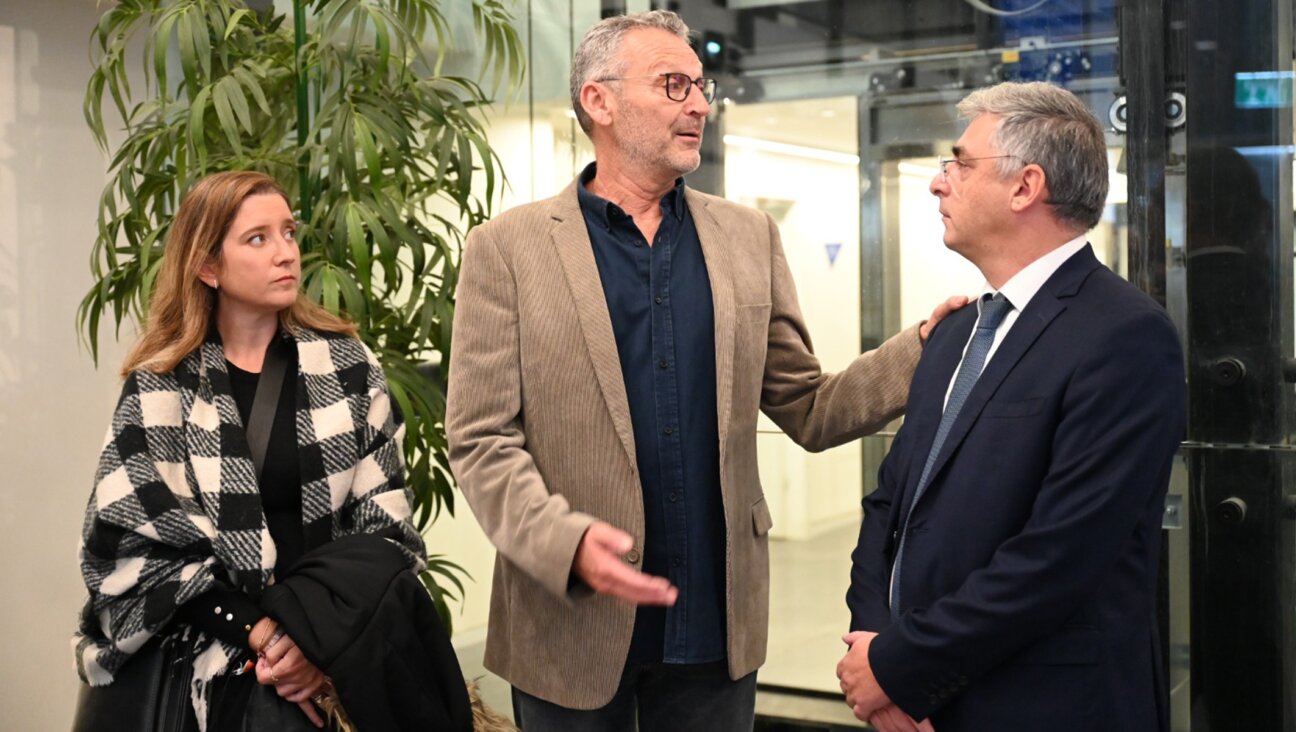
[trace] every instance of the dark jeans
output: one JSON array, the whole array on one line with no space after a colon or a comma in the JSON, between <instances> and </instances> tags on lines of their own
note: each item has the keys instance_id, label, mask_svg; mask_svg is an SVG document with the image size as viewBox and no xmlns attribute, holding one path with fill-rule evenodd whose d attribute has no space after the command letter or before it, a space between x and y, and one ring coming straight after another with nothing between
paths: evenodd
<instances>
[{"instance_id":1,"label":"dark jeans","mask_svg":"<svg viewBox=\"0 0 1296 732\"><path fill-rule=\"evenodd\" d=\"M683 665L652 663L626 668L613 699L602 708L591 710L573 710L545 701L514 688L512 694L515 719L523 732L734 732L749 732L753 729L756 680L755 672L735 681L729 679L726 661L712 663Z\"/></svg>"}]
</instances>

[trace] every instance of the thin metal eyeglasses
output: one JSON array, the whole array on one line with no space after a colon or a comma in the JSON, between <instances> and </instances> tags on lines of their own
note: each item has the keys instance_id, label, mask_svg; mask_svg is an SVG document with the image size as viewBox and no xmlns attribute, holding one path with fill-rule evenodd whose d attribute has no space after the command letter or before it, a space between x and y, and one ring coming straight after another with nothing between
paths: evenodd
<instances>
[{"instance_id":1,"label":"thin metal eyeglasses","mask_svg":"<svg viewBox=\"0 0 1296 732\"><path fill-rule=\"evenodd\" d=\"M949 176L947 168L951 163L956 164L962 168L966 168L968 162L1007 158L1013 158L1021 160L1019 156L1008 154L1003 155L963 158L939 158L938 161L940 173L944 182L949 183Z\"/></svg>"},{"instance_id":2,"label":"thin metal eyeglasses","mask_svg":"<svg viewBox=\"0 0 1296 732\"><path fill-rule=\"evenodd\" d=\"M716 80L712 78L702 77L695 79L690 78L687 74L675 72L653 75L618 77L605 77L595 80L601 82L641 78L662 78L667 97L672 101L681 102L685 101L694 86L698 88L706 101L710 103L714 100L716 89Z\"/></svg>"}]
</instances>

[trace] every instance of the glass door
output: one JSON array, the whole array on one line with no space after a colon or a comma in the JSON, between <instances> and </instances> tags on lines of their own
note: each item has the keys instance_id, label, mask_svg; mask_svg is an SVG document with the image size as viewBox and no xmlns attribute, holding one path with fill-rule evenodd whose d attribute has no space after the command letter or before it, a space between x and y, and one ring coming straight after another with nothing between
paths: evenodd
<instances>
[{"instance_id":1,"label":"glass door","mask_svg":"<svg viewBox=\"0 0 1296 732\"><path fill-rule=\"evenodd\" d=\"M1187 345L1190 426L1167 500L1159 610L1173 730L1296 730L1296 487L1293 477L1296 294L1293 290L1293 0L905 0L547 0L528 7L529 37L549 65L532 63L534 86L514 119L519 150L532 156L525 175L511 173L519 198L539 198L568 180L589 155L565 111L566 61L581 31L600 15L659 6L678 11L694 30L707 73L720 79L720 94L691 186L766 210L779 222L813 340L826 368L834 369L923 316L946 295L980 288L977 272L940 245L939 223L925 185L961 130L953 105L973 89L1007 80L1045 80L1075 91L1109 127L1113 195L1092 241L1102 261L1165 304ZM840 697L833 672L847 620L843 597L862 495L873 489L877 466L890 444L888 432L820 455L806 455L765 422L759 435L762 479L775 518L769 660L760 675L761 685L829 698Z\"/></svg>"},{"instance_id":2,"label":"glass door","mask_svg":"<svg viewBox=\"0 0 1296 732\"><path fill-rule=\"evenodd\" d=\"M1187 102L1184 259L1190 417L1187 449L1191 504L1191 646L1192 730L1296 729L1296 643L1296 546L1294 542L1293 421L1292 144L1292 0L1256 0L1239 4L1189 2L1180 10L1186 35L1180 47L1168 49L1167 61L1182 68Z\"/></svg>"},{"instance_id":3,"label":"glass door","mask_svg":"<svg viewBox=\"0 0 1296 732\"><path fill-rule=\"evenodd\" d=\"M1115 0L1033 0L884 2L880 0L790 2L730 0L723 11L702 0L678 3L678 10L696 31L708 73L720 76L722 101L709 129L720 134L697 179L733 200L767 210L779 221L813 339L830 371L930 312L948 294L976 292L983 282L975 268L943 247L939 216L927 186L962 129L953 105L973 89L1007 80L1050 81L1079 94L1101 120L1110 121L1111 195L1101 225L1090 235L1097 255L1108 266L1166 300L1182 330L1186 319L1184 256L1185 174L1182 125L1171 128L1146 120L1144 97L1167 95L1165 79L1158 87L1147 80L1167 73L1163 45L1147 43L1148 27L1169 28L1167 15L1135 15ZM848 622L843 599L860 514L859 499L873 488L878 464L890 446L890 431L821 455L807 456L767 423L759 437L762 481L774 515L770 652L760 676L761 685L824 695L839 695L833 670L842 650L838 637ZM1190 711L1190 513L1187 473L1179 464L1168 504L1160 611L1175 730L1188 730ZM1151 184L1150 162L1159 166L1159 180ZM1130 59L1151 47L1157 57ZM1183 91L1181 75L1169 91ZM1139 42L1122 46L1122 35Z\"/></svg>"}]
</instances>

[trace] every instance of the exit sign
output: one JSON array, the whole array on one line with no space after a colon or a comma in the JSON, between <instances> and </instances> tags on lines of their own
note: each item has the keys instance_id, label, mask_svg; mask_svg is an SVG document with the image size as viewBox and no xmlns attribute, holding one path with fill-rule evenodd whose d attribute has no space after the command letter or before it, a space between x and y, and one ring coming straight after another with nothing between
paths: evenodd
<instances>
[{"instance_id":1,"label":"exit sign","mask_svg":"<svg viewBox=\"0 0 1296 732\"><path fill-rule=\"evenodd\" d=\"M1292 93L1295 74L1291 72L1264 71L1262 72L1239 72L1235 74L1235 107L1242 109L1262 109L1292 107Z\"/></svg>"}]
</instances>

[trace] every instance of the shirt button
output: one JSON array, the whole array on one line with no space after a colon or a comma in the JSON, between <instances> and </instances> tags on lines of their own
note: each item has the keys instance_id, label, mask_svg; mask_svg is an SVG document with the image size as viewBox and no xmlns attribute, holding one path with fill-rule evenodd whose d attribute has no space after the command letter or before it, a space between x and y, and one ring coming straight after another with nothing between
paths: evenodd
<instances>
[{"instance_id":1,"label":"shirt button","mask_svg":"<svg viewBox=\"0 0 1296 732\"><path fill-rule=\"evenodd\" d=\"M680 492L672 492L669 496L669 500L673 502L678 502L680 499Z\"/></svg>"},{"instance_id":2,"label":"shirt button","mask_svg":"<svg viewBox=\"0 0 1296 732\"><path fill-rule=\"evenodd\" d=\"M668 366L668 362L664 359L659 361L659 367L665 370Z\"/></svg>"},{"instance_id":3,"label":"shirt button","mask_svg":"<svg viewBox=\"0 0 1296 732\"><path fill-rule=\"evenodd\" d=\"M662 296L658 296L656 297L655 298L655 303L659 305L663 303L663 298Z\"/></svg>"},{"instance_id":4,"label":"shirt button","mask_svg":"<svg viewBox=\"0 0 1296 732\"><path fill-rule=\"evenodd\" d=\"M634 564L639 562L640 556L639 552L633 549L626 553L625 558L629 563Z\"/></svg>"},{"instance_id":5,"label":"shirt button","mask_svg":"<svg viewBox=\"0 0 1296 732\"><path fill-rule=\"evenodd\" d=\"M672 565L675 567L679 567L683 565L683 560L677 557L672 560Z\"/></svg>"},{"instance_id":6,"label":"shirt button","mask_svg":"<svg viewBox=\"0 0 1296 732\"><path fill-rule=\"evenodd\" d=\"M668 436L673 434L673 430L671 427L668 427L664 428L663 433Z\"/></svg>"}]
</instances>

